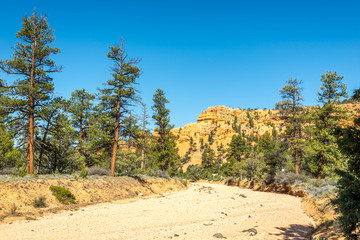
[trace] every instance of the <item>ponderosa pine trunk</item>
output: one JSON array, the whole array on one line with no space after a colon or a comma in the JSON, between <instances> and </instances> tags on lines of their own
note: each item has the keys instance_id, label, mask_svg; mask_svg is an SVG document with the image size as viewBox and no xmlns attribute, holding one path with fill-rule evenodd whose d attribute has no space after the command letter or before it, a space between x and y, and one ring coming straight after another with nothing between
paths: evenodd
<instances>
[{"instance_id":1,"label":"ponderosa pine trunk","mask_svg":"<svg viewBox=\"0 0 360 240\"><path fill-rule=\"evenodd\" d=\"M294 162L295 174L297 175L299 174L299 170L298 157L298 151L296 148L294 151Z\"/></svg>"},{"instance_id":2,"label":"ponderosa pine trunk","mask_svg":"<svg viewBox=\"0 0 360 240\"><path fill-rule=\"evenodd\" d=\"M33 174L34 158L34 123L35 101L34 97L35 77L35 59L36 45L37 41L36 36L37 25L35 22L33 32L32 54L31 63L30 82L29 103L29 119L28 140L28 148L27 165L27 169L29 173L29 174Z\"/></svg>"},{"instance_id":3,"label":"ponderosa pine trunk","mask_svg":"<svg viewBox=\"0 0 360 240\"><path fill-rule=\"evenodd\" d=\"M115 177L115 168L117 151L119 134L120 113L120 100L118 100L116 111L116 117L114 131L113 147L112 151L111 164L111 176Z\"/></svg>"},{"instance_id":4,"label":"ponderosa pine trunk","mask_svg":"<svg viewBox=\"0 0 360 240\"><path fill-rule=\"evenodd\" d=\"M295 145L297 144L296 139L297 126L296 125L296 96L297 95L293 94L293 104L292 108L293 116L293 144ZM298 175L299 173L298 156L298 150L296 146L294 148L294 164L295 174Z\"/></svg>"}]
</instances>

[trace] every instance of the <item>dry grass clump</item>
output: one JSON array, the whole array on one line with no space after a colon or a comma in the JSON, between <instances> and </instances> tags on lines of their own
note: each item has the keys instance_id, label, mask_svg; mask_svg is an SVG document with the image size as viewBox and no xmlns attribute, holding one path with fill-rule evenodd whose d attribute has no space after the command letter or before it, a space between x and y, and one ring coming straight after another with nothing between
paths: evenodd
<instances>
[{"instance_id":1,"label":"dry grass clump","mask_svg":"<svg viewBox=\"0 0 360 240\"><path fill-rule=\"evenodd\" d=\"M47 207L46 203L45 200L46 202L46 197L44 196L40 196L39 198L35 198L33 202L33 206L36 208L43 208Z\"/></svg>"},{"instance_id":2,"label":"dry grass clump","mask_svg":"<svg viewBox=\"0 0 360 240\"><path fill-rule=\"evenodd\" d=\"M291 172L277 172L275 178L275 182L276 184L287 185L294 185L294 184L298 185L309 181L309 179L306 175L300 174L296 175L295 173Z\"/></svg>"},{"instance_id":3,"label":"dry grass clump","mask_svg":"<svg viewBox=\"0 0 360 240\"><path fill-rule=\"evenodd\" d=\"M88 167L87 174L87 175L92 176L90 175L94 175L103 176L110 175L110 171L107 169L97 166L93 166L89 168Z\"/></svg>"}]
</instances>

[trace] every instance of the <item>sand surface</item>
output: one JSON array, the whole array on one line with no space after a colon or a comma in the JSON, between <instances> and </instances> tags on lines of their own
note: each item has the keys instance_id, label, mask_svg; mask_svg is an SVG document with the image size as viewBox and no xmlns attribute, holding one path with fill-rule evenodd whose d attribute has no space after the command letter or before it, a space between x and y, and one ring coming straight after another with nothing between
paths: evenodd
<instances>
[{"instance_id":1,"label":"sand surface","mask_svg":"<svg viewBox=\"0 0 360 240\"><path fill-rule=\"evenodd\" d=\"M111 239L199 239L218 239L222 237L229 239L305 239L312 229L312 220L304 214L301 208L301 199L293 196L288 195L253 191L236 187L231 187L217 184L197 183L190 185L188 189L160 197L154 197L127 203L113 203L87 207L77 211L65 212L40 218L34 221L22 221L0 224L0 239L14 240L19 239Z\"/></svg>"}]
</instances>

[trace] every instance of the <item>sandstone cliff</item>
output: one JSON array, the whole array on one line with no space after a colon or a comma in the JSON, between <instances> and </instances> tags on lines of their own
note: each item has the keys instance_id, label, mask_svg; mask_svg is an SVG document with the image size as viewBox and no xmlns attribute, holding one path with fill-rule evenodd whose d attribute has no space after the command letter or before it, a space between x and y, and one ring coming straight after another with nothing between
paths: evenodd
<instances>
[{"instance_id":1,"label":"sandstone cliff","mask_svg":"<svg viewBox=\"0 0 360 240\"><path fill-rule=\"evenodd\" d=\"M274 127L278 132L282 132L285 128L285 118L281 116L279 110L270 110L268 109L256 110L233 108L222 106L216 106L214 107L210 107L199 115L197 119L197 123L191 123L179 128L173 129L173 133L178 136L177 145L180 157L184 157L190 147L190 143L192 140L194 147L194 151L191 152L189 161L183 166L184 170L191 164L201 164L201 142L208 143L210 134L214 141L211 147L216 152L218 147L222 144L226 148L231 141L233 135L239 131L239 126L241 126L241 132L247 135L252 135L260 137L266 132L271 133ZM343 104L342 106L348 110L349 120L342 120L347 125L351 125L352 121L352 118L360 113L360 104Z\"/></svg>"}]
</instances>

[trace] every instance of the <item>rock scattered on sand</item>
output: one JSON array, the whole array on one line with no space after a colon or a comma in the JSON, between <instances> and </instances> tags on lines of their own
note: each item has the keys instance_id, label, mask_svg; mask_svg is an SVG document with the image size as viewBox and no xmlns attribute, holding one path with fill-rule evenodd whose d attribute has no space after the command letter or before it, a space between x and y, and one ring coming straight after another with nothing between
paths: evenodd
<instances>
[{"instance_id":1,"label":"rock scattered on sand","mask_svg":"<svg viewBox=\"0 0 360 240\"><path fill-rule=\"evenodd\" d=\"M226 239L227 238L220 233L217 233L213 235L213 237L218 238L222 238Z\"/></svg>"},{"instance_id":2,"label":"rock scattered on sand","mask_svg":"<svg viewBox=\"0 0 360 240\"><path fill-rule=\"evenodd\" d=\"M252 236L256 235L257 234L257 230L255 228L251 228L249 229L241 231L244 232L249 232L249 235Z\"/></svg>"}]
</instances>

